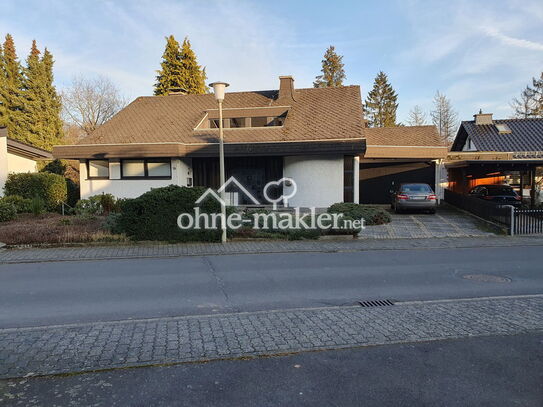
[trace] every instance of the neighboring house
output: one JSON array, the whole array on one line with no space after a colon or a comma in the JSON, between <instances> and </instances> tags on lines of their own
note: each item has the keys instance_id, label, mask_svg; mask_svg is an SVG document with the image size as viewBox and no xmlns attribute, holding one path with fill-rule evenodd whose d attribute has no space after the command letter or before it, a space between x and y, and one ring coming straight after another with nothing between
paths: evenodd
<instances>
[{"instance_id":1,"label":"neighboring house","mask_svg":"<svg viewBox=\"0 0 543 407\"><path fill-rule=\"evenodd\" d=\"M429 127L411 129L404 127L390 131L390 137L398 137L393 141L380 141L377 130L364 128L360 88L356 86L325 88L295 89L293 77L281 76L278 90L227 93L224 102L224 127L226 166L226 177L234 176L258 200L265 203L262 189L266 183L285 177L292 177L297 185L297 193L289 202L289 206L307 206L325 207L336 202L356 202L374 193L370 188L359 194L361 159L366 152L366 137L378 140L368 151L380 154L378 161L394 164L394 159L400 159L400 165L413 162L427 163L445 156L447 150L442 147L436 149L435 128ZM213 94L189 95L177 92L166 96L139 97L91 135L74 146L54 146L54 157L80 160L81 198L102 193L110 193L118 197L137 197L151 188L169 185L219 187L218 154L218 109ZM233 202L237 204L253 204L242 193ZM284 194L288 195L290 186L284 186ZM421 139L410 135L423 134Z\"/></svg>"},{"instance_id":2,"label":"neighboring house","mask_svg":"<svg viewBox=\"0 0 543 407\"><path fill-rule=\"evenodd\" d=\"M493 119L493 115L489 113L481 113L474 115L474 120L462 122L448 156L446 165L449 173L449 189L461 193L466 193L475 186L485 184L501 184L505 183L513 186L524 199L533 205L537 203L543 179L543 119L534 118L526 119Z\"/></svg>"},{"instance_id":3,"label":"neighboring house","mask_svg":"<svg viewBox=\"0 0 543 407\"><path fill-rule=\"evenodd\" d=\"M52 159L52 154L48 151L25 144L9 138L8 133L6 128L0 128L0 197L4 192L4 186L9 173L37 172L37 161L41 160Z\"/></svg>"}]
</instances>

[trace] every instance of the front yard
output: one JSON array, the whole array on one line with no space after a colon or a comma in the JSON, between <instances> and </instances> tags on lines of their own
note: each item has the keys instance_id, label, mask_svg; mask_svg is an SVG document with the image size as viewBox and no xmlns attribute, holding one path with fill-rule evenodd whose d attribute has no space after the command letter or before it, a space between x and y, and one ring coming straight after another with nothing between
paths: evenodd
<instances>
[{"instance_id":1,"label":"front yard","mask_svg":"<svg viewBox=\"0 0 543 407\"><path fill-rule=\"evenodd\" d=\"M105 216L80 217L78 216L65 216L55 213L46 213L41 215L25 214L19 214L16 219L6 222L0 222L0 241L8 245L41 244L60 244L81 243L100 242L123 241L128 240L122 235L114 235L104 229L103 225L105 220Z\"/></svg>"}]
</instances>

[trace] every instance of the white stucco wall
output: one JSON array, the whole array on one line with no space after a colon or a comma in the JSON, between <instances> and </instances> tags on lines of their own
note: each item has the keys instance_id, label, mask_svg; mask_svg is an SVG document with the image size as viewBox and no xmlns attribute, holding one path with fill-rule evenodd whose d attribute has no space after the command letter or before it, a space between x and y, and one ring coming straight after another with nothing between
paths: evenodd
<instances>
[{"instance_id":1,"label":"white stucco wall","mask_svg":"<svg viewBox=\"0 0 543 407\"><path fill-rule=\"evenodd\" d=\"M0 137L0 196L3 196L3 189L9 173L36 172L36 161L7 152L7 137Z\"/></svg>"},{"instance_id":2,"label":"white stucco wall","mask_svg":"<svg viewBox=\"0 0 543 407\"><path fill-rule=\"evenodd\" d=\"M7 137L0 137L0 196L3 196L3 190L5 183L7 179L8 171L7 148Z\"/></svg>"},{"instance_id":3,"label":"white stucco wall","mask_svg":"<svg viewBox=\"0 0 543 407\"><path fill-rule=\"evenodd\" d=\"M109 165L109 179L87 179L87 167L85 161L80 162L80 184L81 198L84 199L97 194L105 193L109 193L118 198L135 198L154 188L164 187L172 184L183 186L187 186L187 179L190 175L190 161L184 161L180 159L172 159L172 178L167 180L155 179L120 179L120 162L117 160L110 160Z\"/></svg>"},{"instance_id":4,"label":"white stucco wall","mask_svg":"<svg viewBox=\"0 0 543 407\"><path fill-rule=\"evenodd\" d=\"M283 176L291 178L297 183L297 192L295 196L289 200L288 205L291 207L295 206L304 207L313 207L322 208L327 207L336 202L343 202L343 184L344 159L343 155L328 155L324 156L290 156L284 157L284 161ZM291 187L284 187L284 194L287 195L292 191Z\"/></svg>"}]
</instances>

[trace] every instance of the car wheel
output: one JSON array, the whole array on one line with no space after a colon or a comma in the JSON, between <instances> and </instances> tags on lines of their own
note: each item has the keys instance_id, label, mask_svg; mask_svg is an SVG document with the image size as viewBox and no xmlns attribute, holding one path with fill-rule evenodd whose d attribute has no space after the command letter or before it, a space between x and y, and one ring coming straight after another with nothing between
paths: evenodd
<instances>
[{"instance_id":1,"label":"car wheel","mask_svg":"<svg viewBox=\"0 0 543 407\"><path fill-rule=\"evenodd\" d=\"M429 214L435 214L436 213L436 209L431 209L430 211L429 209Z\"/></svg>"}]
</instances>

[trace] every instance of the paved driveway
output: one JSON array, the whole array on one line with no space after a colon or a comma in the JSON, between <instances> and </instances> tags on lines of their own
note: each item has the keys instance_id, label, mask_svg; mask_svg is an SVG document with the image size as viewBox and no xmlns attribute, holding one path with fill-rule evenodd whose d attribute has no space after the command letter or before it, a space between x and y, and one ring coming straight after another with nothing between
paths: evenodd
<instances>
[{"instance_id":1,"label":"paved driveway","mask_svg":"<svg viewBox=\"0 0 543 407\"><path fill-rule=\"evenodd\" d=\"M494 234L481 228L481 224L476 218L450 207L439 208L437 214L415 213L396 214L392 213L392 222L385 225L369 226L360 233L360 238L375 239L420 238L430 238L478 236L492 236Z\"/></svg>"}]
</instances>

